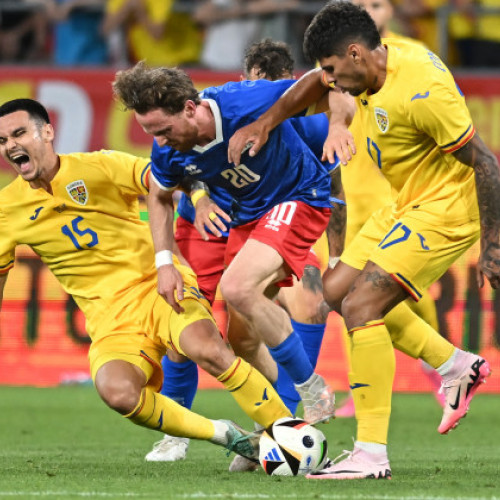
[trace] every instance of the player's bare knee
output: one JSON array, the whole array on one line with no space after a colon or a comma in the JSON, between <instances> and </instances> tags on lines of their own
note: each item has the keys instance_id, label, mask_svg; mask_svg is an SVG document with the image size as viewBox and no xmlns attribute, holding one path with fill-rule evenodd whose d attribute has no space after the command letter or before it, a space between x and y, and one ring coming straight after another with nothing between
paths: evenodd
<instances>
[{"instance_id":1,"label":"player's bare knee","mask_svg":"<svg viewBox=\"0 0 500 500\"><path fill-rule=\"evenodd\" d=\"M234 357L226 347L221 343L220 345L204 345L203 347L196 356L196 359L193 359L200 367L212 376L217 377L226 371L230 366L234 358Z\"/></svg>"},{"instance_id":2,"label":"player's bare knee","mask_svg":"<svg viewBox=\"0 0 500 500\"><path fill-rule=\"evenodd\" d=\"M220 287L221 293L226 301L230 305L239 312L245 315L249 314L255 301L255 288L249 286L245 286L245 282L239 281L238 279L231 276L226 279L224 274L220 282Z\"/></svg>"},{"instance_id":3,"label":"player's bare knee","mask_svg":"<svg viewBox=\"0 0 500 500\"><path fill-rule=\"evenodd\" d=\"M384 315L380 309L379 305L372 301L365 300L360 294L350 293L342 300L341 313L347 328L349 330L363 325L370 321L376 320L382 318Z\"/></svg>"},{"instance_id":4,"label":"player's bare knee","mask_svg":"<svg viewBox=\"0 0 500 500\"><path fill-rule=\"evenodd\" d=\"M100 380L96 379L96 388L102 400L112 409L123 415L130 413L136 408L139 402L142 388L132 381L127 379L113 380L108 379L104 380Z\"/></svg>"}]
</instances>

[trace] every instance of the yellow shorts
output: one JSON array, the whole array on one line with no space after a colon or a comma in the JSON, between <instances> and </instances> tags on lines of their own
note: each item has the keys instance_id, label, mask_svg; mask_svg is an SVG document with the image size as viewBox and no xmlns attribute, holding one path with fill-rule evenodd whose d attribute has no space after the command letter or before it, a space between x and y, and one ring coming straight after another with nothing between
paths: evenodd
<instances>
[{"instance_id":1,"label":"yellow shorts","mask_svg":"<svg viewBox=\"0 0 500 500\"><path fill-rule=\"evenodd\" d=\"M425 290L442 276L455 260L477 241L480 231L479 220L474 220L458 225L437 226L427 222L428 217L424 210L414 210L406 213L398 219L393 218L391 207L389 206L376 211L365 224L343 253L341 260L346 264L357 269L363 269L367 261L373 262L390 274L409 294L417 302Z\"/></svg>"},{"instance_id":2,"label":"yellow shorts","mask_svg":"<svg viewBox=\"0 0 500 500\"><path fill-rule=\"evenodd\" d=\"M138 366L145 373L149 384L156 390L160 390L163 379L160 360L168 348L185 355L179 344L180 335L185 328L198 320L207 319L215 324L208 301L199 293L194 276L183 272L184 282L184 299L180 303L184 309L183 313L177 314L157 292L155 281L138 285L119 302L113 304L113 314L109 315L98 324L92 337L93 341L89 350L89 358L92 377L94 379L99 368L109 361L120 359Z\"/></svg>"}]
</instances>

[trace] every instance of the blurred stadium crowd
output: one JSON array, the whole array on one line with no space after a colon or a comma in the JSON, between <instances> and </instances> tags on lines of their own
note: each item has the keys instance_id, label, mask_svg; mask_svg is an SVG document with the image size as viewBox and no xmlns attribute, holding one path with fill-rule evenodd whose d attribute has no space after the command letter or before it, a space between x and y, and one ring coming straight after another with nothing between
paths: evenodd
<instances>
[{"instance_id":1,"label":"blurred stadium crowd","mask_svg":"<svg viewBox=\"0 0 500 500\"><path fill-rule=\"evenodd\" d=\"M33 64L62 66L101 65L119 67L144 59L151 65L197 66L214 70L236 70L240 68L245 48L252 42L267 37L288 42L292 47L298 66L308 66L302 55L301 44L303 32L314 15L326 2L309 0L0 0L0 64ZM395 14L391 28L398 33L419 39L452 66L488 68L500 68L500 0L394 0Z\"/></svg>"}]
</instances>

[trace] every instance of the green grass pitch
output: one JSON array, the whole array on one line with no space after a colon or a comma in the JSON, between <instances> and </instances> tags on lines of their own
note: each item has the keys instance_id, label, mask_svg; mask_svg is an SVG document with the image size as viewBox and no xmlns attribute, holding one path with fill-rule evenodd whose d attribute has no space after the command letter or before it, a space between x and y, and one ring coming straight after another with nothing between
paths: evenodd
<instances>
[{"instance_id":1,"label":"green grass pitch","mask_svg":"<svg viewBox=\"0 0 500 500\"><path fill-rule=\"evenodd\" d=\"M145 463L144 456L161 434L137 427L106 408L92 388L75 386L47 389L0 387L0 498L43 498L76 499L86 498L123 499L370 499L378 500L421 499L449 500L466 499L500 499L500 396L478 394L473 402L470 413L458 428L447 436L440 436L436 430L442 412L431 395L394 395L389 451L393 475L392 481L359 480L351 481L310 481L302 477L290 478L268 477L262 471L236 474L227 471L231 459L222 448L203 442L192 442L186 461L174 463ZM234 419L249 428L249 421L225 391L200 391L196 397L193 409L209 417ZM339 419L320 426L328 439L331 458L352 447L354 420Z\"/></svg>"}]
</instances>

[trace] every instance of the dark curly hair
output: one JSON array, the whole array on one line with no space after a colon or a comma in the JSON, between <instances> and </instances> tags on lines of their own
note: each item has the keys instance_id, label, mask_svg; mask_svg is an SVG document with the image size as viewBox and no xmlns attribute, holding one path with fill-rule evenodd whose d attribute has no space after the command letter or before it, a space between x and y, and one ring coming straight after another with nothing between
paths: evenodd
<instances>
[{"instance_id":1,"label":"dark curly hair","mask_svg":"<svg viewBox=\"0 0 500 500\"><path fill-rule=\"evenodd\" d=\"M173 115L182 111L187 100L193 100L197 105L201 102L198 93L190 77L183 71L179 69L162 67L158 68L149 68L142 60L132 68L117 72L112 86L114 95L129 109L133 110L140 114L144 114L154 109L162 108L167 114Z\"/></svg>"},{"instance_id":2,"label":"dark curly hair","mask_svg":"<svg viewBox=\"0 0 500 500\"><path fill-rule=\"evenodd\" d=\"M332 1L318 12L305 32L303 47L305 56L312 62L335 55L342 57L345 53L350 43L362 43L371 50L381 44L381 39L375 23L367 12L362 8L354 5L348 1Z\"/></svg>"},{"instance_id":3,"label":"dark curly hair","mask_svg":"<svg viewBox=\"0 0 500 500\"><path fill-rule=\"evenodd\" d=\"M244 60L244 70L246 77L250 74L251 70L255 68L260 78L271 80L273 81L287 77L291 77L294 69L294 60L292 56L290 48L286 43L272 40L268 38L258 42L254 43L247 48Z\"/></svg>"}]
</instances>

